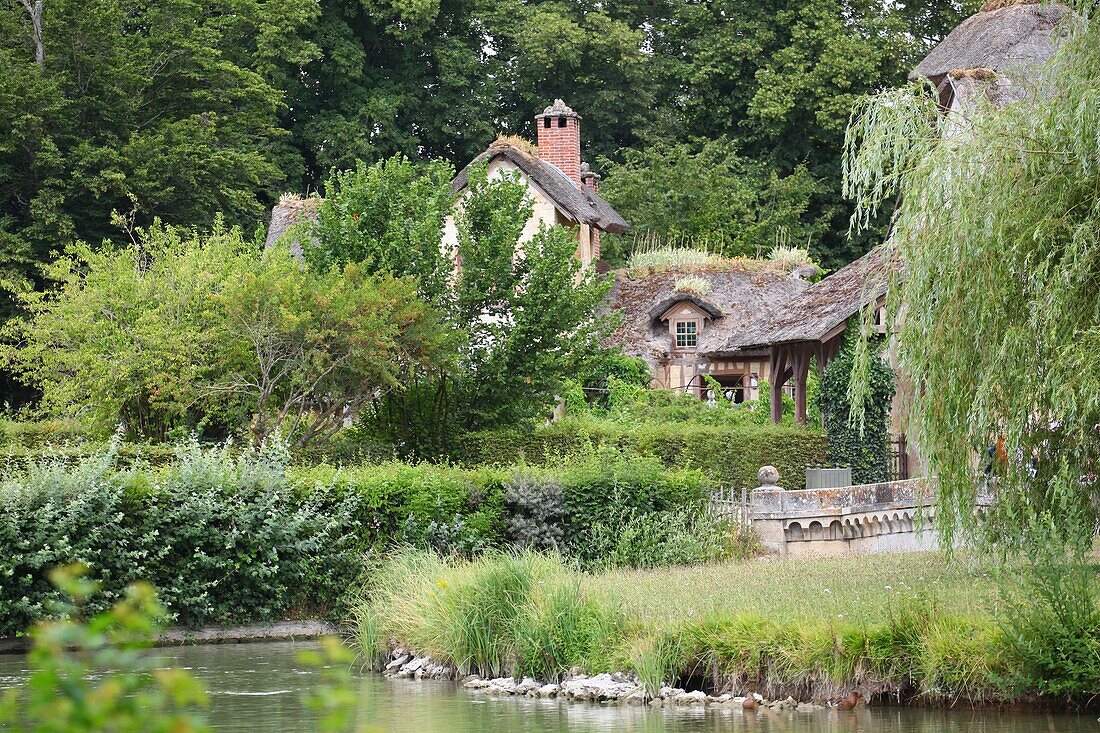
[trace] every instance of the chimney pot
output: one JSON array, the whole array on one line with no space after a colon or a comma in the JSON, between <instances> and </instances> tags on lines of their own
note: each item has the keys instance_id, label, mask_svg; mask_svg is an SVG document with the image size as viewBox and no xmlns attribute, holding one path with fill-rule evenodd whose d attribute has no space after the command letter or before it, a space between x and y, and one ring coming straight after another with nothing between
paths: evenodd
<instances>
[{"instance_id":1,"label":"chimney pot","mask_svg":"<svg viewBox=\"0 0 1100 733\"><path fill-rule=\"evenodd\" d=\"M536 124L539 158L554 165L579 187L583 184L581 178L580 143L580 116L560 99L556 99L553 104L546 107L541 114L535 116ZM557 120L556 126L552 120Z\"/></svg>"}]
</instances>

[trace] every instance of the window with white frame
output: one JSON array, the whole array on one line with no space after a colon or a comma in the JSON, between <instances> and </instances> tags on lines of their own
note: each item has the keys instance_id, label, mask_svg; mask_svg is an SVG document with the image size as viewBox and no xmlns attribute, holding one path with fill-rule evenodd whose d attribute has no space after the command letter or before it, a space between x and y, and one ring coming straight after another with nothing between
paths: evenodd
<instances>
[{"instance_id":1,"label":"window with white frame","mask_svg":"<svg viewBox=\"0 0 1100 733\"><path fill-rule=\"evenodd\" d=\"M681 349L688 349L697 347L698 335L698 322L693 320L687 321L676 321L675 328L676 348Z\"/></svg>"}]
</instances>

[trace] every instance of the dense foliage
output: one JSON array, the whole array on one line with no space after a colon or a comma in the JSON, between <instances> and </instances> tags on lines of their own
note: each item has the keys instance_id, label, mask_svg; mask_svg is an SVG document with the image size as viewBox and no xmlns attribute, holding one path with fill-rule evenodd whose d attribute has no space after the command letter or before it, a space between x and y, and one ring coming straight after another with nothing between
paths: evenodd
<instances>
[{"instance_id":1,"label":"dense foliage","mask_svg":"<svg viewBox=\"0 0 1100 733\"><path fill-rule=\"evenodd\" d=\"M683 423L616 425L608 423L567 421L536 429L501 429L469 433L456 442L452 456L460 462L470 464L525 461L537 464L556 461L593 447L612 447L654 457L666 466L698 469L716 484L733 489L756 488L758 469L770 464L778 468L783 486L789 489L804 488L805 466L824 465L827 461L827 439L821 432L795 427L765 425L729 426Z\"/></svg>"},{"instance_id":2,"label":"dense foliage","mask_svg":"<svg viewBox=\"0 0 1100 733\"><path fill-rule=\"evenodd\" d=\"M829 462L835 466L851 466L853 481L858 484L886 481L889 477L889 423L893 398L895 393L895 377L892 369L881 358L882 343L877 344L876 351L878 357L871 362L869 376L871 391L860 417L853 414L849 395L854 357L853 338L849 340L823 372L818 396L825 429L828 436Z\"/></svg>"},{"instance_id":3,"label":"dense foliage","mask_svg":"<svg viewBox=\"0 0 1100 733\"><path fill-rule=\"evenodd\" d=\"M36 620L50 615L60 595L47 579L50 569L79 561L103 589L86 602L89 613L104 610L121 598L127 584L141 580L154 585L173 622L186 625L262 621L294 614L325 614L339 608L364 568L363 556L371 550L410 545L443 553L469 555L528 543L513 521L524 513L506 510L532 482L559 500L567 510L539 511L541 544L590 565L604 565L610 558L596 555L589 546L593 528L620 514L662 525L661 517L692 512L703 503L709 483L698 471L666 469L658 460L604 451L541 469L529 466L469 469L395 463L362 466L291 468L286 450L273 443L237 454L228 447L205 449L183 443L166 467L116 466L112 452L67 465L64 461L42 461L9 473L0 488L0 613L0 636L21 633ZM638 538L638 552L622 541L611 560L626 564L682 562L742 551L733 545L695 536L700 555L689 555L667 527L655 537L668 539L668 552L654 546L653 536ZM525 516L537 514L528 501Z\"/></svg>"},{"instance_id":4,"label":"dense foliage","mask_svg":"<svg viewBox=\"0 0 1100 733\"><path fill-rule=\"evenodd\" d=\"M913 423L922 454L938 478L940 527L949 535L958 527L975 529L975 466L985 468L997 481L997 501L984 525L1000 547L1034 550L1037 537L1091 551L1100 516L1097 471L1100 460L1100 374L1094 359L1100 340L1100 300L1095 292L1100 270L1100 30L1094 3L1079 3L1082 15L1066 22L1068 37L1046 71L1013 80L1024 100L998 107L979 94L969 99L964 113L941 120L931 91L916 87L890 92L870 101L853 124L847 160L848 187L859 203L860 223L897 197L901 200L887 250L899 264L888 304L888 321L897 329L898 370L914 383ZM862 370L875 356L865 347L857 364ZM868 404L866 379L860 395Z\"/></svg>"},{"instance_id":5,"label":"dense foliage","mask_svg":"<svg viewBox=\"0 0 1100 733\"><path fill-rule=\"evenodd\" d=\"M281 428L300 445L329 436L379 394L401 387L411 367L428 368L439 358L449 338L428 306L418 298L412 283L384 275L375 277L356 265L325 270L304 269L283 249L260 253L235 230L216 229L210 236L156 226L140 233L133 246L123 249L80 247L51 266L51 276L62 285L57 293L28 293L22 301L30 316L8 324L16 345L5 350L6 363L43 391L43 407L57 415L81 415L109 428L121 421L132 435L162 439L196 430L217 436L247 434L259 441Z\"/></svg>"},{"instance_id":6,"label":"dense foliage","mask_svg":"<svg viewBox=\"0 0 1100 733\"><path fill-rule=\"evenodd\" d=\"M128 224L150 225L155 217L174 225L207 227L219 212L232 224L257 225L271 200L288 178L297 179L301 170L282 119L287 71L313 58L317 49L302 35L302 28L318 19L312 5L294 0L247 0L231 3L172 0L148 4L123 0L47 0L34 3L10 3L0 10L0 72L6 81L0 92L0 115L5 133L0 144L0 271L10 280L42 278L41 265L78 238L97 243L105 237L124 243L125 232L112 222L114 211L131 217ZM36 30L32 8L38 8L40 29Z\"/></svg>"},{"instance_id":7,"label":"dense foliage","mask_svg":"<svg viewBox=\"0 0 1100 733\"><path fill-rule=\"evenodd\" d=\"M542 418L551 410L566 378L605 351L600 344L614 323L600 305L611 283L592 272L581 273L575 236L563 227L544 228L529 238L523 234L533 206L525 186L512 176L489 177L484 167L469 172L468 186L453 218L458 252L439 247L451 209L450 168L439 162L418 166L400 157L334 175L328 187L332 192L320 209L317 226L295 234L311 238L305 249L306 260L316 269L347 263L379 275L415 278L421 297L432 304L457 344L444 364L414 371L407 389L379 394L362 416L362 439L390 442L401 455L435 456L446 451L450 437L463 431Z\"/></svg>"},{"instance_id":8,"label":"dense foliage","mask_svg":"<svg viewBox=\"0 0 1100 733\"><path fill-rule=\"evenodd\" d=\"M769 165L739 154L734 142L724 138L704 143L697 150L687 143L656 143L649 147L621 151L622 162L604 158L602 165L608 175L600 190L627 217L635 231L619 237L607 237L600 247L604 258L620 264L630 245L640 237L653 233L665 241L686 242L728 256L757 256L768 251L778 236L803 245L820 240L827 223L809 220L808 210L819 185L801 164L782 178Z\"/></svg>"},{"instance_id":9,"label":"dense foliage","mask_svg":"<svg viewBox=\"0 0 1100 733\"><path fill-rule=\"evenodd\" d=\"M864 0L779 0L751 7L741 2L612 2L595 5L537 0L418 2L263 0L176 0L147 4L124 0L48 0L10 3L0 10L0 115L6 134L0 144L0 266L6 279L41 281L40 266L75 240L126 242L125 232L111 224L114 210L147 227L157 217L170 224L205 227L221 211L230 224L258 224L279 190L317 191L330 171L403 154L466 164L500 131L532 136L532 116L557 96L584 114L585 157L622 162L620 150L653 146L659 159L672 143L699 149L727 137L752 170L784 187L797 182L787 217L799 219L791 236L808 228L823 262L830 266L852 259L842 236L847 209L839 200L838 154L850 104L862 93L900 82L915 61L977 2L928 0L888 6ZM744 197L738 196L715 224L745 215ZM623 214L643 220L647 203L623 199ZM672 221L646 221L658 230Z\"/></svg>"}]
</instances>

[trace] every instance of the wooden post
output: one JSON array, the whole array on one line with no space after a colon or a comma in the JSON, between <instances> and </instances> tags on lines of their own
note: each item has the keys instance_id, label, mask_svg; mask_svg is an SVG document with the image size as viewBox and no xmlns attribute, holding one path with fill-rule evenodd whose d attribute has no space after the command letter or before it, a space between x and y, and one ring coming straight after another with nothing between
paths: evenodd
<instances>
[{"instance_id":1,"label":"wooden post","mask_svg":"<svg viewBox=\"0 0 1100 733\"><path fill-rule=\"evenodd\" d=\"M777 424L781 422L783 405L782 398L782 389L787 379L788 370L785 347L781 346L773 346L771 350L770 361L771 387L770 400L772 422Z\"/></svg>"},{"instance_id":2,"label":"wooden post","mask_svg":"<svg viewBox=\"0 0 1100 733\"><path fill-rule=\"evenodd\" d=\"M795 396L795 416L798 423L805 423L807 419L807 402L806 395L808 371L812 346L808 345L800 345L791 349L791 363L796 385Z\"/></svg>"}]
</instances>

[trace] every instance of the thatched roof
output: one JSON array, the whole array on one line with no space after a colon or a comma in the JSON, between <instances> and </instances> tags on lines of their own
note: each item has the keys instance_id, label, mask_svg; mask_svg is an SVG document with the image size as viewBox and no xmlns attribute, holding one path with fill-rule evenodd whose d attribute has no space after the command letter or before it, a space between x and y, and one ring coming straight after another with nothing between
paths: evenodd
<instances>
[{"instance_id":1,"label":"thatched roof","mask_svg":"<svg viewBox=\"0 0 1100 733\"><path fill-rule=\"evenodd\" d=\"M725 345L724 351L751 350L779 344L822 340L862 309L864 305L876 301L885 295L890 270L884 247L878 247L859 259L805 289L771 312L763 313L757 319L732 335Z\"/></svg>"},{"instance_id":2,"label":"thatched roof","mask_svg":"<svg viewBox=\"0 0 1100 733\"><path fill-rule=\"evenodd\" d=\"M908 77L912 80L924 77L939 85L949 73L980 69L1004 72L1032 69L1046 61L1053 55L1057 42L1057 27L1072 10L1059 3L1039 3L1034 0L993 0L985 5L982 10L966 19L958 26L921 61Z\"/></svg>"},{"instance_id":3,"label":"thatched roof","mask_svg":"<svg viewBox=\"0 0 1100 733\"><path fill-rule=\"evenodd\" d=\"M586 186L579 186L554 165L535 156L506 138L500 138L462 170L452 182L452 192L457 196L468 184L468 176L472 167L503 157L515 165L548 196L557 208L576 223L589 224L603 231L614 233L623 233L629 229L629 224L597 193Z\"/></svg>"},{"instance_id":4,"label":"thatched roof","mask_svg":"<svg viewBox=\"0 0 1100 733\"><path fill-rule=\"evenodd\" d=\"M303 198L293 194L284 194L277 205L273 208L272 215L265 243L265 248L270 248L293 226L303 219L315 223L317 218L322 199L316 195ZM295 240L290 243L290 248L295 257L301 257L302 253L301 241Z\"/></svg>"},{"instance_id":5,"label":"thatched roof","mask_svg":"<svg viewBox=\"0 0 1100 733\"><path fill-rule=\"evenodd\" d=\"M726 269L718 271L693 271L690 277L705 280L709 286L706 296L676 290L676 283L684 273L662 272L641 277L631 277L626 270L616 270L614 284L609 297L610 307L623 313L623 325L609 338L609 345L619 346L627 353L644 359L654 366L662 359L671 346L667 324L657 319L677 302L688 301L712 315L712 319L701 334L697 353L704 355L723 353L728 342L743 332L761 312L779 308L809 287L809 283L778 266L767 268Z\"/></svg>"}]
</instances>

